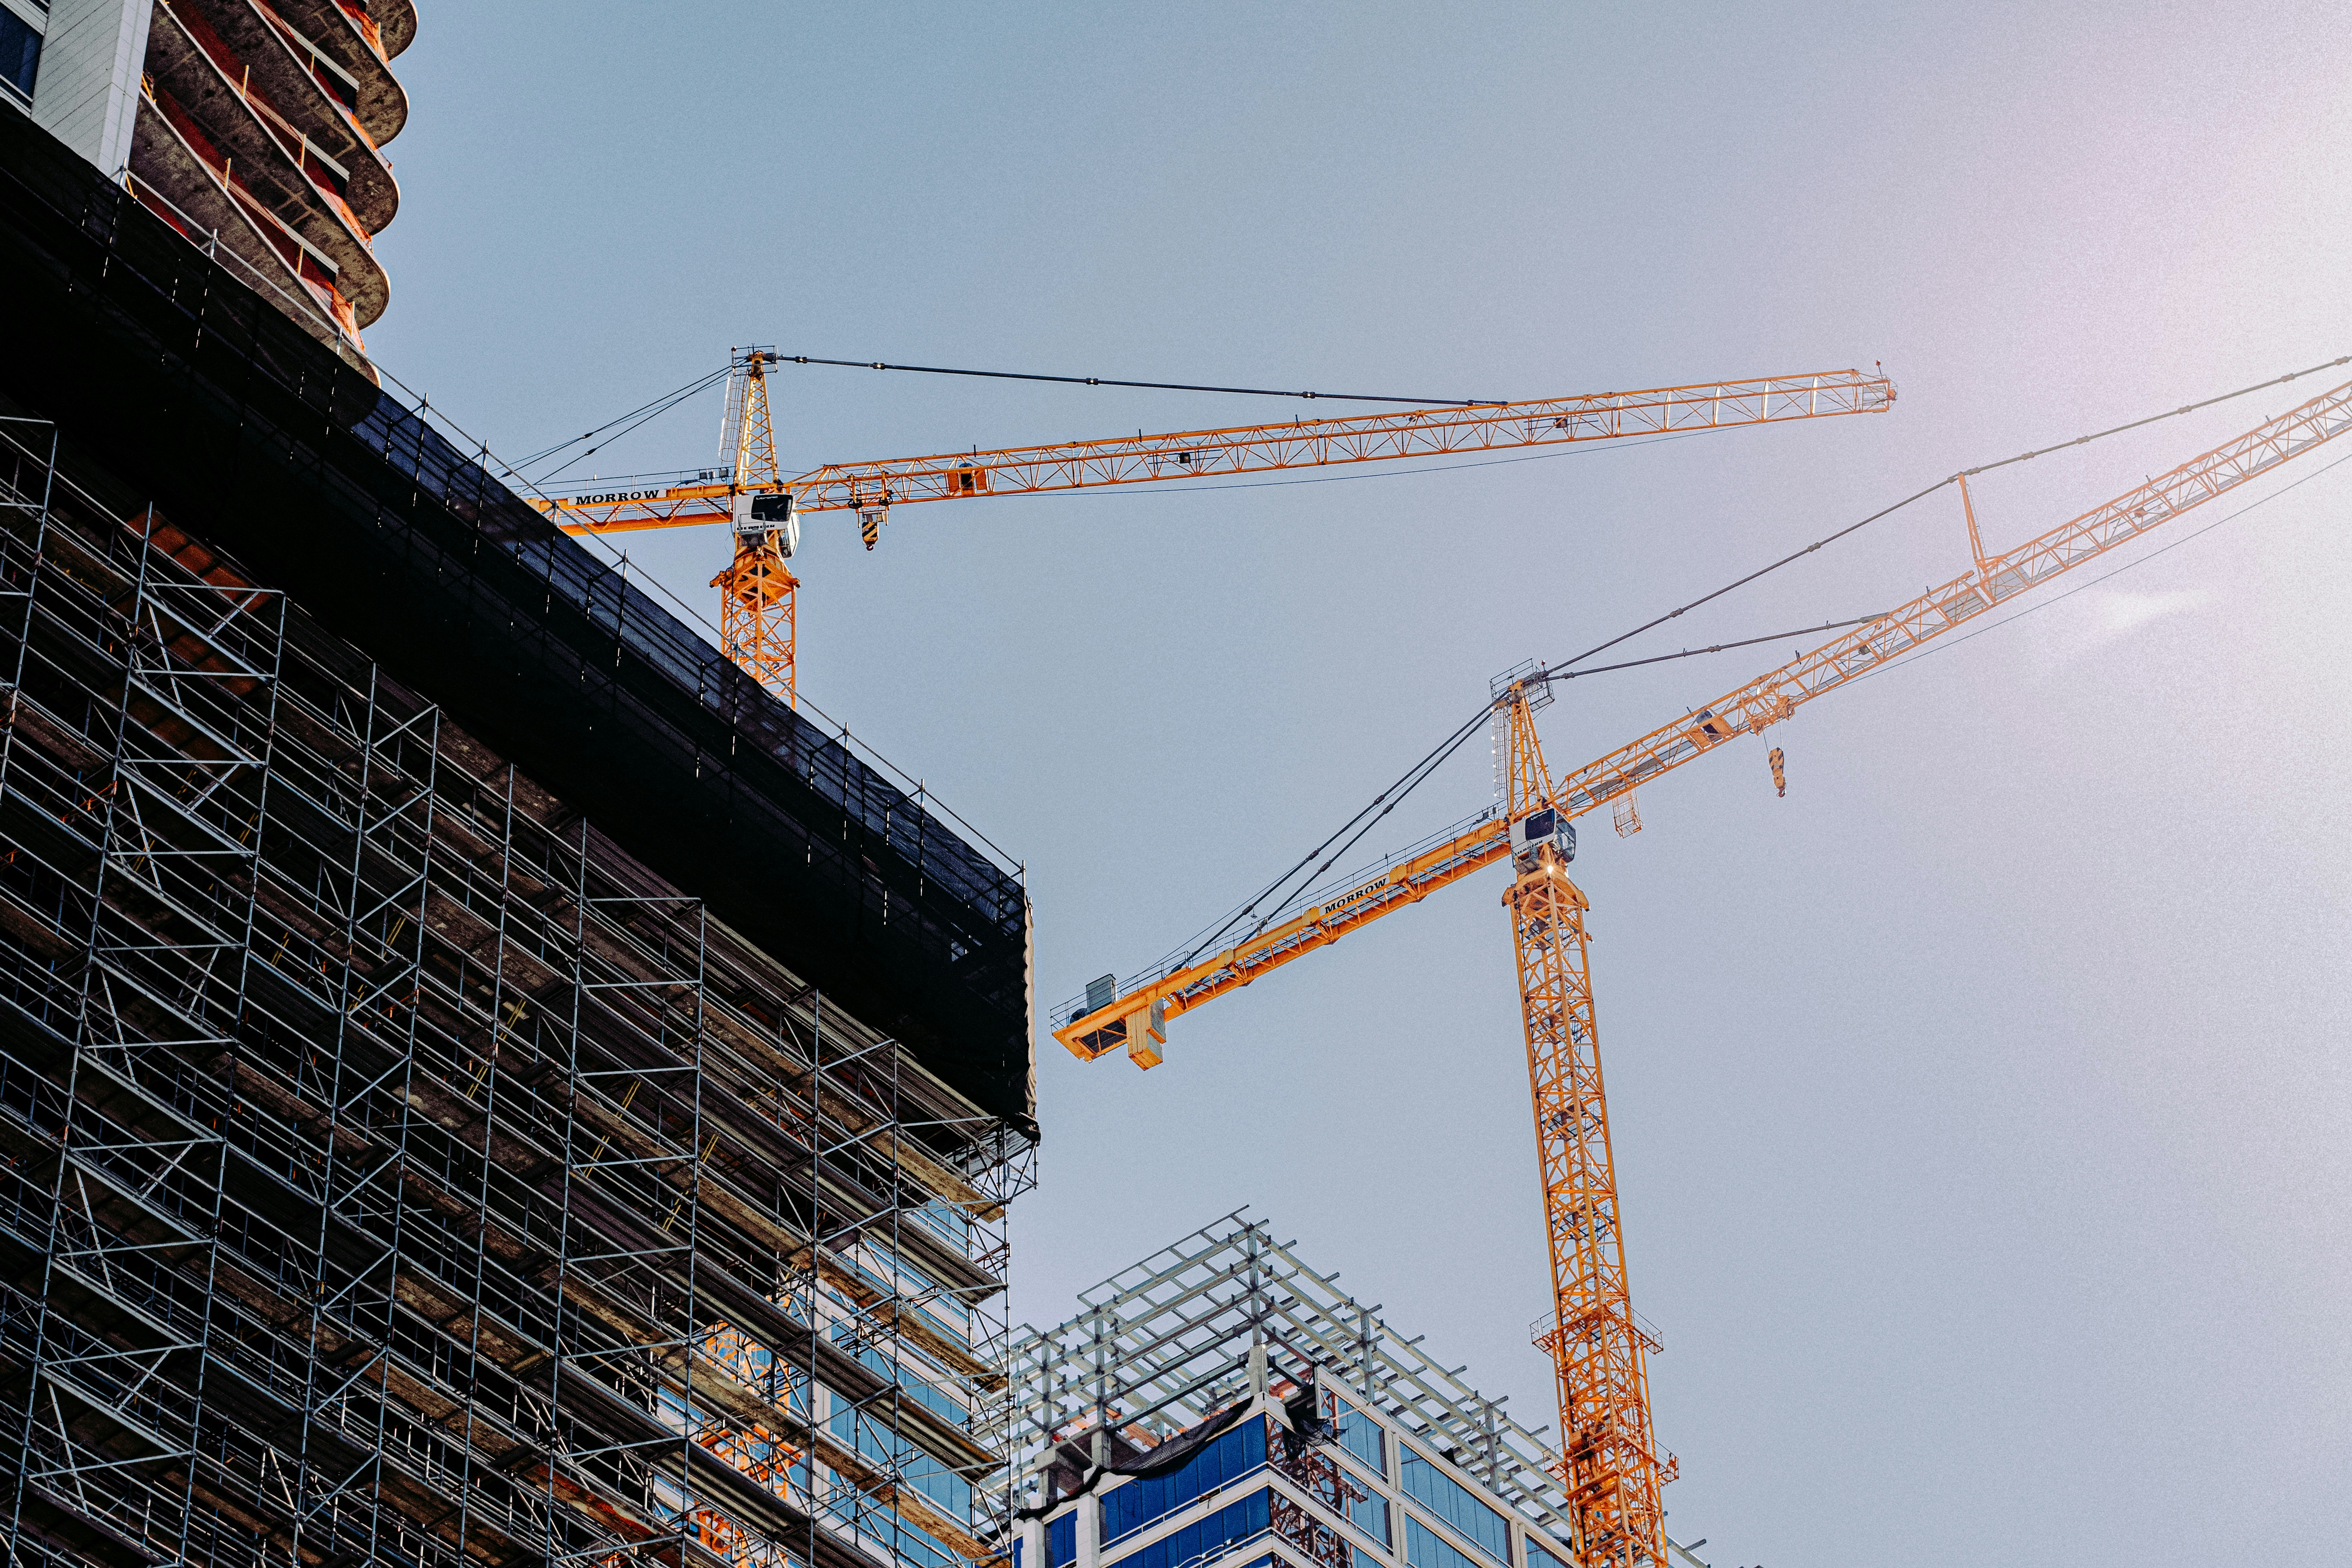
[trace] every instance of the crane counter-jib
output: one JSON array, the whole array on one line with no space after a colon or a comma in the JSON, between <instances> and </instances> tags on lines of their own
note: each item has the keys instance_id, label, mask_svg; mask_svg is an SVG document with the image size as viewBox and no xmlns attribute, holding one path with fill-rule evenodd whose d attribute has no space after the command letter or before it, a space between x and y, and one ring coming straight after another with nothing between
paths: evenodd
<instances>
[{"instance_id":1,"label":"crane counter-jib","mask_svg":"<svg viewBox=\"0 0 2352 1568\"><path fill-rule=\"evenodd\" d=\"M2329 391L2007 552L1980 557L1971 570L1631 742L1552 780L1552 805L1578 817L1743 733L1754 733L1790 716L1799 705L1868 674L1945 633L2221 495L2352 427L2352 383ZM1082 1060L1124 1047L1145 1067L1157 1062L1165 1019L1201 1005L1507 857L1508 824L1491 816L1450 839L1212 956L1147 977L1105 1005L1084 1011L1053 1033ZM1575 679L1572 671L1538 672L1533 682Z\"/></svg>"}]
</instances>

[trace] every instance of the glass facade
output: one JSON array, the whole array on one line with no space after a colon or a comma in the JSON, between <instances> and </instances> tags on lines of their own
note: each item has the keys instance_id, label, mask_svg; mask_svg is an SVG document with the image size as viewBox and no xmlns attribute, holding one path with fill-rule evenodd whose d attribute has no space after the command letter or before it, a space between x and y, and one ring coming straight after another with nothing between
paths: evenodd
<instances>
[{"instance_id":1,"label":"glass facade","mask_svg":"<svg viewBox=\"0 0 2352 1568\"><path fill-rule=\"evenodd\" d=\"M1252 1416L1207 1445L1181 1468L1166 1474L1131 1481L1107 1492L1102 1499L1102 1541L1115 1542L1229 1483L1262 1468L1266 1462L1266 1431L1264 1420Z\"/></svg>"},{"instance_id":2,"label":"glass facade","mask_svg":"<svg viewBox=\"0 0 2352 1568\"><path fill-rule=\"evenodd\" d=\"M1121 1568L1176 1568L1265 1532L1270 1528L1270 1502L1268 1491L1261 1489L1118 1560Z\"/></svg>"},{"instance_id":3,"label":"glass facade","mask_svg":"<svg viewBox=\"0 0 2352 1568\"><path fill-rule=\"evenodd\" d=\"M1410 1568L1480 1568L1476 1562L1408 1511L1404 1517L1405 1555Z\"/></svg>"},{"instance_id":4,"label":"glass facade","mask_svg":"<svg viewBox=\"0 0 2352 1568\"><path fill-rule=\"evenodd\" d=\"M1181 1466L1161 1476L1129 1480L1068 1506L1048 1523L1048 1568L1073 1568L1077 1508L1099 1509L1102 1568L1230 1568L1264 1531L1322 1563L1344 1563L1347 1568L1577 1568L1568 1550L1526 1521L1523 1561L1513 1545L1514 1516L1392 1433L1381 1419L1335 1395L1326 1395L1337 1438L1322 1463L1323 1482L1309 1485L1272 1461L1272 1428L1255 1415L1202 1447ZM1258 1475L1302 1486L1313 1507L1285 1501L1266 1487L1138 1547L1129 1544L1213 1499L1220 1489ZM1318 1521L1316 1510L1340 1510L1354 1535L1343 1538ZM1244 1568L1290 1568L1307 1558L1270 1553ZM1394 1481L1386 1467L1391 1443L1400 1465Z\"/></svg>"},{"instance_id":5,"label":"glass facade","mask_svg":"<svg viewBox=\"0 0 2352 1568\"><path fill-rule=\"evenodd\" d=\"M1384 1480L1387 1477L1384 1432L1380 1424L1344 1400L1334 1396L1331 1401L1339 1446L1348 1453Z\"/></svg>"},{"instance_id":6,"label":"glass facade","mask_svg":"<svg viewBox=\"0 0 2352 1568\"><path fill-rule=\"evenodd\" d=\"M1469 1540L1478 1550L1506 1568L1511 1563L1508 1526L1502 1515L1480 1501L1471 1492L1408 1447L1402 1451L1402 1489L1407 1496L1428 1509L1436 1517Z\"/></svg>"}]
</instances>

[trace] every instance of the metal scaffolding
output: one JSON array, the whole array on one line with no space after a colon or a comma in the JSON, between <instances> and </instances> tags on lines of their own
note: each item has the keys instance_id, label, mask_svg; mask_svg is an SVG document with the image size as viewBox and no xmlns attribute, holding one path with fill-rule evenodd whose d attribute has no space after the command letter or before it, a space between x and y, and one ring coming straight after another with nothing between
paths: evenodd
<instances>
[{"instance_id":1,"label":"metal scaffolding","mask_svg":"<svg viewBox=\"0 0 2352 1568\"><path fill-rule=\"evenodd\" d=\"M26 418L0 429L0 1483L11 1562L217 1565L774 1563L846 1568L898 1559L926 1568L987 1555L1011 1502L990 1436L1012 1425L1003 1301L1005 1204L1034 1181L1034 1143L629 855L591 822L316 621Z\"/></svg>"}]
</instances>

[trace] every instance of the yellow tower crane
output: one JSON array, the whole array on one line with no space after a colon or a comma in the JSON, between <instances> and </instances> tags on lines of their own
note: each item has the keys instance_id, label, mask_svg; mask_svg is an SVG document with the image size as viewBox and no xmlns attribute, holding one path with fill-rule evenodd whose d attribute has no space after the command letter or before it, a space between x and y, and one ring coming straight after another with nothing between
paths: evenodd
<instances>
[{"instance_id":1,"label":"yellow tower crane","mask_svg":"<svg viewBox=\"0 0 2352 1568\"><path fill-rule=\"evenodd\" d=\"M853 510L870 551L893 507L920 502L1189 479L1290 468L1615 440L1889 409L1895 393L1884 374L1850 370L1526 401L1451 405L1404 411L824 466L788 479L779 466L768 392L769 367L806 359L753 348L731 356L724 475L709 480L646 489L600 489L530 501L571 533L607 533L659 528L728 525L735 539L733 560L711 582L722 593L721 641L725 653L789 703L797 697L797 578L787 563L798 547L802 516Z\"/></svg>"},{"instance_id":2,"label":"yellow tower crane","mask_svg":"<svg viewBox=\"0 0 2352 1568\"><path fill-rule=\"evenodd\" d=\"M1500 859L1512 861L1513 879L1503 899L1511 914L1551 1268L1553 1311L1537 1340L1555 1362L1560 1440L1559 1479L1576 1511L1577 1545L1588 1568L1664 1568L1666 1545L1660 1489L1676 1468L1653 1438L1645 1357L1658 1349L1630 1304L1589 963L1586 898L1566 873L1575 850L1574 821L1685 763L1790 717L1800 705L1848 683L2352 428L2352 384L2344 384L2000 554L1984 553L1971 504L1966 509L1971 570L1566 774L1547 771L1532 718L1570 672L1528 666L1496 681L1490 710L1505 731L1505 798L1470 827L1439 841L1206 958L1176 963L1120 988L1099 981L1054 1035L1083 1060L1122 1048L1142 1068L1161 1061L1168 1021ZM1776 783L1783 769L1777 746L1770 757Z\"/></svg>"}]
</instances>

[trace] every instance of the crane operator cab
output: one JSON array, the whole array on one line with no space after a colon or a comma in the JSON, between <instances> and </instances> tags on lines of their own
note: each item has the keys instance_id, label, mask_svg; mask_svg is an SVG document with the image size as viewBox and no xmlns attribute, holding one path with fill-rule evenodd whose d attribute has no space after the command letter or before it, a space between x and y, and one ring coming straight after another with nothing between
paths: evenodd
<instances>
[{"instance_id":1,"label":"crane operator cab","mask_svg":"<svg viewBox=\"0 0 2352 1568\"><path fill-rule=\"evenodd\" d=\"M1508 837L1515 868L1521 876L1536 870L1542 862L1541 850L1549 845L1559 864L1564 865L1574 860L1577 836L1573 823L1563 814L1547 805L1511 824Z\"/></svg>"},{"instance_id":2,"label":"crane operator cab","mask_svg":"<svg viewBox=\"0 0 2352 1568\"><path fill-rule=\"evenodd\" d=\"M730 499L734 530L740 535L773 534L782 554L788 559L796 553L800 541L800 521L793 505L793 495L787 491L757 492L739 491Z\"/></svg>"}]
</instances>

